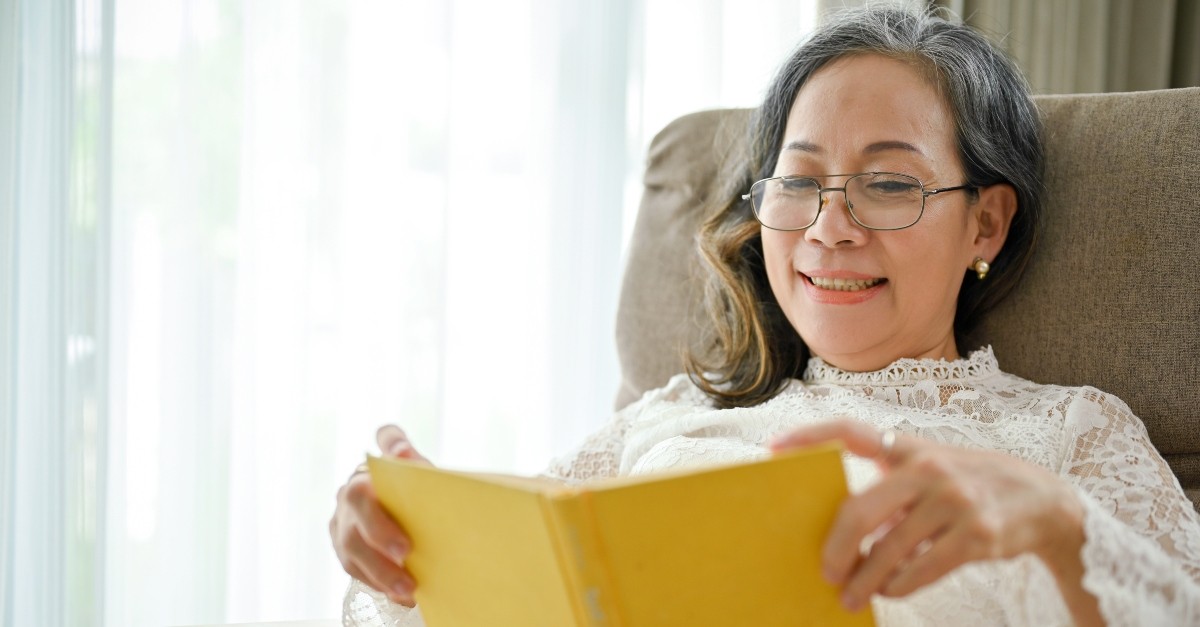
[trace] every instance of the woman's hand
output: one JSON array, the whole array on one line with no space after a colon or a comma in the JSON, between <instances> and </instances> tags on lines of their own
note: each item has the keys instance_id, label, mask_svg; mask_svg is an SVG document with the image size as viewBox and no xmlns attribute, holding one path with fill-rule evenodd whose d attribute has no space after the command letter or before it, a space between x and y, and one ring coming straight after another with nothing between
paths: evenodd
<instances>
[{"instance_id":1,"label":"woman's hand","mask_svg":"<svg viewBox=\"0 0 1200 627\"><path fill-rule=\"evenodd\" d=\"M1083 540L1081 503L1071 489L1052 472L1003 453L958 448L908 436L897 436L890 450L885 450L883 434L870 426L847 419L798 429L775 438L770 447L776 452L838 439L856 456L875 459L884 473L879 483L843 502L822 551L823 574L830 582L843 586L842 604L855 611L865 606L873 594L901 597L935 581L966 562L1013 557L1027 552L1039 556L1055 575L1076 620L1088 615L1087 599L1093 612L1096 600L1082 591L1079 581L1082 571L1079 555ZM870 534L878 537L866 554L859 552L863 542ZM1072 598L1072 592L1085 594L1087 598Z\"/></svg>"},{"instance_id":2,"label":"woman's hand","mask_svg":"<svg viewBox=\"0 0 1200 627\"><path fill-rule=\"evenodd\" d=\"M381 505L373 489L368 472L356 472L338 491L336 508L330 523L330 533L335 551L343 567L351 576L388 595L393 601L409 607L414 606L413 593L415 581L403 564L411 547L411 541ZM386 425L377 430L377 441L382 454L429 463L426 459L415 450L402 430L394 425Z\"/></svg>"}]
</instances>

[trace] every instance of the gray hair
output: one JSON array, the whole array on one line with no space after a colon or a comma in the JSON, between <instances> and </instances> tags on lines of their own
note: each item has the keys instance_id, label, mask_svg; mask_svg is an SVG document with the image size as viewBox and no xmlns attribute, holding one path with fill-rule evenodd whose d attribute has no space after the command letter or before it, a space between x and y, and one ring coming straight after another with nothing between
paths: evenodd
<instances>
[{"instance_id":1,"label":"gray hair","mask_svg":"<svg viewBox=\"0 0 1200 627\"><path fill-rule=\"evenodd\" d=\"M986 284L968 274L960 291L955 324L956 335L965 336L976 326L982 315L999 303L1019 280L1033 251L1042 210L1044 157L1040 122L1027 82L1013 61L991 41L970 27L941 18L932 11L919 13L893 7L876 7L836 13L793 53L777 74L753 120L751 164L757 179L773 176L790 108L799 90L817 70L835 60L852 54L873 53L912 63L929 73L950 107L955 122L957 149L968 184L976 188L1004 182L1014 187L1019 204L1006 243L992 264Z\"/></svg>"}]
</instances>

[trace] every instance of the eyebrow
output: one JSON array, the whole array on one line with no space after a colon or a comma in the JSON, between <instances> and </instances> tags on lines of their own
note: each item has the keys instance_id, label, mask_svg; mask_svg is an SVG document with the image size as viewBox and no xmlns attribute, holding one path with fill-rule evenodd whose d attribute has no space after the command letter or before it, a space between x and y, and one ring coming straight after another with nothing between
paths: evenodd
<instances>
[{"instance_id":1,"label":"eyebrow","mask_svg":"<svg viewBox=\"0 0 1200 627\"><path fill-rule=\"evenodd\" d=\"M894 140L890 140L872 143L863 150L864 154L873 154L890 150L900 150L912 152L924 156L924 153L918 148L910 143ZM787 144L783 150L793 150L815 154L821 154L825 151L819 146L810 142L804 141L794 141Z\"/></svg>"}]
</instances>

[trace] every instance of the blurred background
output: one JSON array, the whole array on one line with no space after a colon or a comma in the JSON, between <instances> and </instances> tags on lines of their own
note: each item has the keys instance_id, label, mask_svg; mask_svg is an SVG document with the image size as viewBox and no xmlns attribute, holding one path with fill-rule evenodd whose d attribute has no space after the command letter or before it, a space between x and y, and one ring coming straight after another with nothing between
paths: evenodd
<instances>
[{"instance_id":1,"label":"blurred background","mask_svg":"<svg viewBox=\"0 0 1200 627\"><path fill-rule=\"evenodd\" d=\"M373 446L376 426L395 421L436 463L460 468L535 473L608 419L619 380L612 332L624 249L636 213L645 150L654 133L677 116L708 107L754 107L777 66L829 7L861 2L746 0L0 0L0 515L0 621L7 625L145 626L337 617L347 579L330 549L327 526L337 488ZM1161 88L1196 80L1196 2L982 2L941 2L1004 39L1041 93Z\"/></svg>"}]
</instances>

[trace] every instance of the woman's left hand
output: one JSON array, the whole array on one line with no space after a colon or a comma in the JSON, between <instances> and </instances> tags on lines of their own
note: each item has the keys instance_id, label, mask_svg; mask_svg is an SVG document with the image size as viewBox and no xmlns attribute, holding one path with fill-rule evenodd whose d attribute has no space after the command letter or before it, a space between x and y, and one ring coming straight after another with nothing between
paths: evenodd
<instances>
[{"instance_id":1,"label":"woman's left hand","mask_svg":"<svg viewBox=\"0 0 1200 627\"><path fill-rule=\"evenodd\" d=\"M1082 539L1082 507L1072 489L1048 470L1003 453L959 448L909 436L897 436L890 451L884 450L882 433L866 424L846 419L802 428L781 435L770 443L774 453L839 439L850 453L877 461L883 472L879 483L843 501L822 551L822 567L827 581L843 586L842 603L851 610L862 609L874 593L897 598L935 581L966 562L1013 557L1025 553L1036 553L1056 575L1078 562ZM865 537L879 535L867 553L859 552Z\"/></svg>"}]
</instances>

